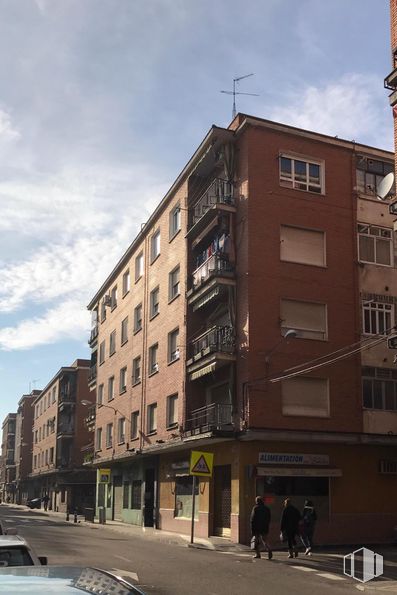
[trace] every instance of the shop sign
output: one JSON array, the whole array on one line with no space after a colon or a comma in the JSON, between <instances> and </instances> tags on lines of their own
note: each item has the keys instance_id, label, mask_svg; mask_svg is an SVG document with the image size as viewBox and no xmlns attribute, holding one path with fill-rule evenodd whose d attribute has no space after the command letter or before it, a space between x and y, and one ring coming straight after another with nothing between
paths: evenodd
<instances>
[{"instance_id":1,"label":"shop sign","mask_svg":"<svg viewBox=\"0 0 397 595\"><path fill-rule=\"evenodd\" d=\"M171 468L174 470L189 469L189 461L181 461L179 462L175 462L171 464Z\"/></svg>"},{"instance_id":2,"label":"shop sign","mask_svg":"<svg viewBox=\"0 0 397 595\"><path fill-rule=\"evenodd\" d=\"M264 464L284 464L289 465L293 464L300 465L329 465L329 456L321 454L313 454L281 453L261 452L259 455L259 463Z\"/></svg>"}]
</instances>

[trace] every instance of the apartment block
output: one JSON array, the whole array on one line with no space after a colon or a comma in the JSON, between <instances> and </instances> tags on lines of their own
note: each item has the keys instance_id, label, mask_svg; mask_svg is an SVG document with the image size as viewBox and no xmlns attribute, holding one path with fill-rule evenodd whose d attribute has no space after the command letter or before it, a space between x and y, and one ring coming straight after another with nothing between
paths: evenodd
<instances>
[{"instance_id":1,"label":"apartment block","mask_svg":"<svg viewBox=\"0 0 397 595\"><path fill-rule=\"evenodd\" d=\"M62 367L33 401L33 436L32 469L30 476L30 492L33 497L41 497L46 494L50 497L49 507L56 511L82 511L87 507L92 507L95 489L94 472L83 467L84 449L91 439L85 424L86 407L82 402L90 396L88 384L90 360L78 359L71 366Z\"/></svg>"},{"instance_id":2,"label":"apartment block","mask_svg":"<svg viewBox=\"0 0 397 595\"><path fill-rule=\"evenodd\" d=\"M16 420L16 413L9 413L4 420L2 424L2 441L1 446L2 456L2 481L1 488L2 494L1 496L3 501L14 502L15 498L15 442Z\"/></svg>"},{"instance_id":3,"label":"apartment block","mask_svg":"<svg viewBox=\"0 0 397 595\"><path fill-rule=\"evenodd\" d=\"M98 470L111 469L110 481L100 481L106 474L98 473L97 506L108 518L189 534L192 514L192 478L188 471L191 451L207 451L215 455L212 479L202 478L196 485L195 534L201 536L217 535L247 544L250 536L249 514L256 494L263 495L273 514L273 539L277 539L283 499L289 495L299 508L307 497L315 502L319 517L316 538L323 543L391 541L394 523L393 497L397 494L393 469L397 415L396 373L387 340L393 331L397 293L395 265L395 234L388 200L379 201L376 190L381 179L393 169L394 157L390 152L239 113L227 129L213 126L146 224L88 305L94 319L90 339L92 353L90 383L94 397L87 398L95 440L92 465Z\"/></svg>"},{"instance_id":4,"label":"apartment block","mask_svg":"<svg viewBox=\"0 0 397 595\"><path fill-rule=\"evenodd\" d=\"M32 406L33 402L40 394L42 390L34 390L29 394L23 395L19 401L16 416L15 447L15 502L18 504L24 504L30 496L29 489L29 476L32 471L32 460L33 438L32 428L33 426L33 414L34 410Z\"/></svg>"}]
</instances>

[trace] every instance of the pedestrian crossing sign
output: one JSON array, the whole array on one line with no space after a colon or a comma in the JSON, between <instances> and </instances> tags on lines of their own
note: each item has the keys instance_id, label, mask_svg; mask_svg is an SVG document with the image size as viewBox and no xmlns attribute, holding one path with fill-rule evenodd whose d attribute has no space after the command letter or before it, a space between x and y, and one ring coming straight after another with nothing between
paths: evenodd
<instances>
[{"instance_id":1,"label":"pedestrian crossing sign","mask_svg":"<svg viewBox=\"0 0 397 595\"><path fill-rule=\"evenodd\" d=\"M103 469L103 468L97 470L97 482L101 484L106 483L104 484L109 484L110 482L111 469Z\"/></svg>"},{"instance_id":2,"label":"pedestrian crossing sign","mask_svg":"<svg viewBox=\"0 0 397 595\"><path fill-rule=\"evenodd\" d=\"M200 476L205 477L212 477L213 461L214 456L213 453L197 451L191 451L190 468L190 475Z\"/></svg>"}]
</instances>

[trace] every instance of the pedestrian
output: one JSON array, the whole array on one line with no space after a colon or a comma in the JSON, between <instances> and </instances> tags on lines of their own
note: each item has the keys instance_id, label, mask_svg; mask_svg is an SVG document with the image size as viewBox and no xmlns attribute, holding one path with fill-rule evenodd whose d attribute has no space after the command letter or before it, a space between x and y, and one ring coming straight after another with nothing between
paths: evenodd
<instances>
[{"instance_id":1,"label":"pedestrian","mask_svg":"<svg viewBox=\"0 0 397 595\"><path fill-rule=\"evenodd\" d=\"M281 519L281 525L280 527L281 533L286 539L288 543L288 551L289 553L288 558L298 557L298 551L296 541L296 536L299 532L299 525L301 518L300 512L296 507L292 505L290 498L286 498L284 501L284 507Z\"/></svg>"},{"instance_id":2,"label":"pedestrian","mask_svg":"<svg viewBox=\"0 0 397 595\"><path fill-rule=\"evenodd\" d=\"M265 504L260 496L255 497L255 504L252 509L250 520L251 520L251 531L254 544L254 548L256 552L254 558L261 558L261 551L262 545L267 551L269 560L271 560L273 556L272 551L268 543L268 539L269 527L271 519L271 511Z\"/></svg>"},{"instance_id":3,"label":"pedestrian","mask_svg":"<svg viewBox=\"0 0 397 595\"><path fill-rule=\"evenodd\" d=\"M306 549L305 554L310 556L312 551L313 543L313 536L317 519L317 515L312 501L307 499L304 506L302 514L302 529L301 540Z\"/></svg>"},{"instance_id":4,"label":"pedestrian","mask_svg":"<svg viewBox=\"0 0 397 595\"><path fill-rule=\"evenodd\" d=\"M49 497L47 493L42 497L42 501L44 505L44 511L47 511L48 507L49 499Z\"/></svg>"}]
</instances>

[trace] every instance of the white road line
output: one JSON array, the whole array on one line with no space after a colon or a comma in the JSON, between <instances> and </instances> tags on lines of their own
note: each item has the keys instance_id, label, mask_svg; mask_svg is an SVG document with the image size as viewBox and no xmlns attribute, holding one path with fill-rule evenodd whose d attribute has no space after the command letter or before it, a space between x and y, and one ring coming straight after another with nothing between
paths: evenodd
<instances>
[{"instance_id":1,"label":"white road line","mask_svg":"<svg viewBox=\"0 0 397 595\"><path fill-rule=\"evenodd\" d=\"M327 578L333 580L340 580L344 581L348 579L345 578L334 574L328 573L317 573L317 576L324 577L322 578Z\"/></svg>"},{"instance_id":2,"label":"white road line","mask_svg":"<svg viewBox=\"0 0 397 595\"><path fill-rule=\"evenodd\" d=\"M315 569L310 567L302 566L295 566L291 565L291 567L297 569L307 572L317 572L317 569Z\"/></svg>"}]
</instances>

